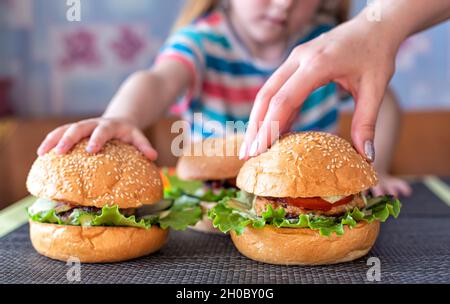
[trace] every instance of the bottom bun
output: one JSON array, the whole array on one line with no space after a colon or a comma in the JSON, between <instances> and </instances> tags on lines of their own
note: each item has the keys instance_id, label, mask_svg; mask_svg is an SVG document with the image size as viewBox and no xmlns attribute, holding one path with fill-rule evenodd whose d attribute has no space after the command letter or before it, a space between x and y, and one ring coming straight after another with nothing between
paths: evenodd
<instances>
[{"instance_id":1,"label":"bottom bun","mask_svg":"<svg viewBox=\"0 0 450 304\"><path fill-rule=\"evenodd\" d=\"M367 254L374 244L379 233L380 224L377 220L371 223L361 222L351 229L347 226L344 227L345 232L340 237L334 234L328 237L319 235L317 231L305 228L300 229L288 228L278 228L271 226L266 226L263 228L256 228L246 227L243 234L239 236L232 230L231 237L236 247L242 254L251 259L262 262L271 264L294 265L319 265L340 263L354 260Z\"/></svg>"},{"instance_id":2,"label":"bottom bun","mask_svg":"<svg viewBox=\"0 0 450 304\"><path fill-rule=\"evenodd\" d=\"M70 258L78 258L80 262L89 263L96 263L115 262L127 260L147 255L160 249L164 244L167 238L168 231L155 226L148 229L129 227L88 227L60 225L34 222L30 220L30 237L34 248L41 254L48 257L59 260L66 261Z\"/></svg>"}]
</instances>

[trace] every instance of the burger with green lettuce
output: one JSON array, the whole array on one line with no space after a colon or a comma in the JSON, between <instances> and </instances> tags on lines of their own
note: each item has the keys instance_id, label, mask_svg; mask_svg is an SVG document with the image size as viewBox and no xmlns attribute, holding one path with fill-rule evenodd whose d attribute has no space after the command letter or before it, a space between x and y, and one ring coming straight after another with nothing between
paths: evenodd
<instances>
[{"instance_id":1,"label":"burger with green lettuce","mask_svg":"<svg viewBox=\"0 0 450 304\"><path fill-rule=\"evenodd\" d=\"M401 205L398 199L389 196L373 197L366 195L367 189L377 184L377 177L372 165L359 155L347 141L337 136L321 132L300 132L287 134L278 141L267 151L247 161L241 169L237 177L237 186L242 190L234 197L225 197L213 208L208 212L214 227L226 233L230 231L233 243L242 254L252 259L266 263L304 265L329 264L351 261L367 254L375 243L380 229L380 223L385 221L392 215L395 219L399 214Z\"/></svg>"},{"instance_id":2,"label":"burger with green lettuce","mask_svg":"<svg viewBox=\"0 0 450 304\"><path fill-rule=\"evenodd\" d=\"M174 199L163 199L163 186L158 168L138 151L135 147L117 140L108 141L100 152L92 154L86 152L87 138L79 143L68 153L59 155L52 151L36 159L27 178L27 188L37 199L28 209L31 242L39 253L54 259L63 260L73 257L77 258L82 262L116 262L144 256L160 249L166 241L169 229L184 230L190 225L195 225L201 217L201 210L196 199L182 195Z\"/></svg>"},{"instance_id":3,"label":"burger with green lettuce","mask_svg":"<svg viewBox=\"0 0 450 304\"><path fill-rule=\"evenodd\" d=\"M165 198L176 198L184 195L199 200L199 204L202 210L202 218L195 226L189 227L195 230L210 233L222 233L213 227L211 221L208 217L208 211L216 205L218 201L226 197L230 198L235 197L238 191L236 184L236 177L244 161L238 159L238 154L239 148L244 138L238 134L228 134L223 137L211 137L199 142L192 144L189 149L184 149L184 154L178 160L175 172L165 171Z\"/></svg>"}]
</instances>

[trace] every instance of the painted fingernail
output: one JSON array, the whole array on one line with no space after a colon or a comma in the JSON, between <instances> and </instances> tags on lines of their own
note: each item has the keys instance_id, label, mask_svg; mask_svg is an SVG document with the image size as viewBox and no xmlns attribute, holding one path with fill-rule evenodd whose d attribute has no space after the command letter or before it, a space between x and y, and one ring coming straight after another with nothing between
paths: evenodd
<instances>
[{"instance_id":1,"label":"painted fingernail","mask_svg":"<svg viewBox=\"0 0 450 304\"><path fill-rule=\"evenodd\" d=\"M250 148L249 155L250 156L255 156L257 152L259 144L258 140L255 140L252 144Z\"/></svg>"},{"instance_id":2,"label":"painted fingernail","mask_svg":"<svg viewBox=\"0 0 450 304\"><path fill-rule=\"evenodd\" d=\"M364 151L368 160L371 162L373 162L375 158L375 152L373 142L374 141L368 140L364 142Z\"/></svg>"},{"instance_id":3,"label":"painted fingernail","mask_svg":"<svg viewBox=\"0 0 450 304\"><path fill-rule=\"evenodd\" d=\"M244 159L246 154L247 146L245 142L243 142L240 149L239 154L239 158L240 160Z\"/></svg>"}]
</instances>

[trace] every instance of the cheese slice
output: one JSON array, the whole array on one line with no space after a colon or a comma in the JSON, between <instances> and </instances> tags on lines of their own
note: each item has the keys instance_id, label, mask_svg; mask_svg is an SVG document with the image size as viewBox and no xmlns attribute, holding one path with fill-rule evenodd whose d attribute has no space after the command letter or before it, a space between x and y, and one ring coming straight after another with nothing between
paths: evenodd
<instances>
[{"instance_id":1,"label":"cheese slice","mask_svg":"<svg viewBox=\"0 0 450 304\"><path fill-rule=\"evenodd\" d=\"M335 203L345 197L347 196L326 196L324 197L320 197L324 200L332 204Z\"/></svg>"}]
</instances>

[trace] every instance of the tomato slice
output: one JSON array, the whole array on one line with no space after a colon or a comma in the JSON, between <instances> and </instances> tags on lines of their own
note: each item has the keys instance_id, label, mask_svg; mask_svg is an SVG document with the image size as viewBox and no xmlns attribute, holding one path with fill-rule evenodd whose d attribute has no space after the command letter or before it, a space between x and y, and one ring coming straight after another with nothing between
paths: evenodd
<instances>
[{"instance_id":1,"label":"tomato slice","mask_svg":"<svg viewBox=\"0 0 450 304\"><path fill-rule=\"evenodd\" d=\"M286 198L280 199L285 203L306 209L315 210L327 211L331 210L335 206L337 206L349 203L353 199L353 195L345 197L338 201L332 204L323 199L319 197L305 198Z\"/></svg>"},{"instance_id":2,"label":"tomato slice","mask_svg":"<svg viewBox=\"0 0 450 304\"><path fill-rule=\"evenodd\" d=\"M160 172L160 176L163 183L163 188L166 189L170 188L170 184L169 180L165 174L163 168L161 168L159 174ZM167 170L167 174L170 176L175 175L175 168L171 167L168 167Z\"/></svg>"}]
</instances>

